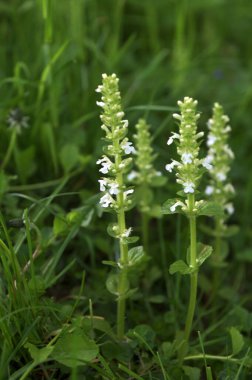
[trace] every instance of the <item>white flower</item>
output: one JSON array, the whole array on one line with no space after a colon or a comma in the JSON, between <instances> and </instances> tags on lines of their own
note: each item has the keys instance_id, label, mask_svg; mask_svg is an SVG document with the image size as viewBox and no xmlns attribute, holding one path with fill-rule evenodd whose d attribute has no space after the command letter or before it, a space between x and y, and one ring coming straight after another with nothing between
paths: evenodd
<instances>
[{"instance_id":1,"label":"white flower","mask_svg":"<svg viewBox=\"0 0 252 380\"><path fill-rule=\"evenodd\" d=\"M122 120L121 122L123 123L123 127L126 128L127 128L129 124L128 120Z\"/></svg>"},{"instance_id":2,"label":"white flower","mask_svg":"<svg viewBox=\"0 0 252 380\"><path fill-rule=\"evenodd\" d=\"M98 181L100 184L100 191L106 191L106 187L108 183L107 182L106 180L102 179L103 180L98 180Z\"/></svg>"},{"instance_id":3,"label":"white flower","mask_svg":"<svg viewBox=\"0 0 252 380\"><path fill-rule=\"evenodd\" d=\"M129 237L131 233L132 229L131 227L127 229L121 234L121 237L126 238L124 237Z\"/></svg>"},{"instance_id":4,"label":"white flower","mask_svg":"<svg viewBox=\"0 0 252 380\"><path fill-rule=\"evenodd\" d=\"M173 168L176 166L180 165L180 163L174 160L173 159L171 163L166 165L165 168L167 171L172 172Z\"/></svg>"},{"instance_id":5,"label":"white flower","mask_svg":"<svg viewBox=\"0 0 252 380\"><path fill-rule=\"evenodd\" d=\"M124 116L124 112L120 111L122 112L119 112L115 115L119 118Z\"/></svg>"},{"instance_id":6,"label":"white flower","mask_svg":"<svg viewBox=\"0 0 252 380\"><path fill-rule=\"evenodd\" d=\"M220 181L222 182L226 180L227 177L225 173L221 172L217 172L219 173L216 173L216 178Z\"/></svg>"},{"instance_id":7,"label":"white flower","mask_svg":"<svg viewBox=\"0 0 252 380\"><path fill-rule=\"evenodd\" d=\"M230 183L229 183L225 185L224 190L227 192L234 194L235 192L235 190L232 184Z\"/></svg>"},{"instance_id":8,"label":"white flower","mask_svg":"<svg viewBox=\"0 0 252 380\"><path fill-rule=\"evenodd\" d=\"M174 116L172 117L178 120L181 120L182 116L179 114L175 113L174 112L172 116Z\"/></svg>"},{"instance_id":9,"label":"white flower","mask_svg":"<svg viewBox=\"0 0 252 380\"><path fill-rule=\"evenodd\" d=\"M101 107L104 107L105 105L105 103L103 102L97 101L96 104Z\"/></svg>"},{"instance_id":10,"label":"white flower","mask_svg":"<svg viewBox=\"0 0 252 380\"><path fill-rule=\"evenodd\" d=\"M211 129L211 128L213 124L213 119L209 119L207 123L208 128Z\"/></svg>"},{"instance_id":11,"label":"white flower","mask_svg":"<svg viewBox=\"0 0 252 380\"><path fill-rule=\"evenodd\" d=\"M135 191L132 189L130 189L124 192L125 197L127 197L127 195L131 194Z\"/></svg>"},{"instance_id":12,"label":"white flower","mask_svg":"<svg viewBox=\"0 0 252 380\"><path fill-rule=\"evenodd\" d=\"M172 132L172 136L170 136L167 142L167 145L171 145L173 143L174 139L179 139L180 137L180 135L176 133Z\"/></svg>"},{"instance_id":13,"label":"white flower","mask_svg":"<svg viewBox=\"0 0 252 380\"><path fill-rule=\"evenodd\" d=\"M107 158L109 157L104 156L95 163L103 165L102 166L102 167L99 171L104 174L107 174L111 168L112 166L112 162Z\"/></svg>"},{"instance_id":14,"label":"white flower","mask_svg":"<svg viewBox=\"0 0 252 380\"><path fill-rule=\"evenodd\" d=\"M205 190L205 194L208 195L212 195L214 192L214 187L212 186L207 186Z\"/></svg>"},{"instance_id":15,"label":"white flower","mask_svg":"<svg viewBox=\"0 0 252 380\"><path fill-rule=\"evenodd\" d=\"M107 207L111 204L114 203L114 199L111 197L109 193L106 193L105 195L101 197L100 202L101 206L106 208Z\"/></svg>"},{"instance_id":16,"label":"white flower","mask_svg":"<svg viewBox=\"0 0 252 380\"><path fill-rule=\"evenodd\" d=\"M213 167L214 166L210 163L213 161L213 156L209 155L208 156L204 158L202 162L202 166L209 170L211 170Z\"/></svg>"},{"instance_id":17,"label":"white flower","mask_svg":"<svg viewBox=\"0 0 252 380\"><path fill-rule=\"evenodd\" d=\"M127 179L130 181L133 180L139 176L139 173L133 170L134 171L132 171L127 175Z\"/></svg>"},{"instance_id":18,"label":"white flower","mask_svg":"<svg viewBox=\"0 0 252 380\"><path fill-rule=\"evenodd\" d=\"M234 154L232 150L230 149L228 145L224 145L223 150L226 152L230 159L233 159L234 158Z\"/></svg>"},{"instance_id":19,"label":"white flower","mask_svg":"<svg viewBox=\"0 0 252 380\"><path fill-rule=\"evenodd\" d=\"M184 206L183 202L179 201L178 200L175 204L170 207L170 211L173 212L177 211L176 210L176 207L180 206Z\"/></svg>"},{"instance_id":20,"label":"white flower","mask_svg":"<svg viewBox=\"0 0 252 380\"><path fill-rule=\"evenodd\" d=\"M102 92L103 88L102 84L101 86L100 84L95 91L98 93Z\"/></svg>"},{"instance_id":21,"label":"white flower","mask_svg":"<svg viewBox=\"0 0 252 380\"><path fill-rule=\"evenodd\" d=\"M124 150L125 154L128 154L135 153L135 149L132 144L132 142L127 141L123 141L121 144L121 148Z\"/></svg>"},{"instance_id":22,"label":"white flower","mask_svg":"<svg viewBox=\"0 0 252 380\"><path fill-rule=\"evenodd\" d=\"M207 146L211 147L209 146L211 146L216 142L217 138L217 137L211 134L209 134L208 137L207 142Z\"/></svg>"},{"instance_id":23,"label":"white flower","mask_svg":"<svg viewBox=\"0 0 252 380\"><path fill-rule=\"evenodd\" d=\"M117 195L119 192L119 186L116 182L113 182L109 183L109 193L112 195Z\"/></svg>"},{"instance_id":24,"label":"white flower","mask_svg":"<svg viewBox=\"0 0 252 380\"><path fill-rule=\"evenodd\" d=\"M191 182L184 182L183 184L184 188L184 192L187 193L194 193L194 189L195 185L194 183L190 181Z\"/></svg>"},{"instance_id":25,"label":"white flower","mask_svg":"<svg viewBox=\"0 0 252 380\"><path fill-rule=\"evenodd\" d=\"M190 153L186 153L186 152L182 154L181 158L183 163L186 164L191 164L192 162L193 155Z\"/></svg>"},{"instance_id":26,"label":"white flower","mask_svg":"<svg viewBox=\"0 0 252 380\"><path fill-rule=\"evenodd\" d=\"M234 213L234 207L232 203L227 203L224 207L224 208L230 216L231 215Z\"/></svg>"}]
</instances>

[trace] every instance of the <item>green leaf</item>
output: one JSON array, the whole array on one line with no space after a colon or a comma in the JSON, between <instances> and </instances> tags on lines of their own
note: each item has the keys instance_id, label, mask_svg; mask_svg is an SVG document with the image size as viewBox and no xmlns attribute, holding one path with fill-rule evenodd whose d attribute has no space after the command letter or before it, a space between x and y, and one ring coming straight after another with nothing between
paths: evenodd
<instances>
[{"instance_id":1,"label":"green leaf","mask_svg":"<svg viewBox=\"0 0 252 380\"><path fill-rule=\"evenodd\" d=\"M200 380L201 370L198 368L197 367L183 366L183 370L185 374L186 375L188 376L190 380Z\"/></svg>"},{"instance_id":2,"label":"green leaf","mask_svg":"<svg viewBox=\"0 0 252 380\"><path fill-rule=\"evenodd\" d=\"M114 238L118 238L120 234L120 229L118 224L116 223L110 223L107 228L107 232L110 236Z\"/></svg>"},{"instance_id":3,"label":"green leaf","mask_svg":"<svg viewBox=\"0 0 252 380\"><path fill-rule=\"evenodd\" d=\"M135 266L139 264L144 261L145 257L145 253L142 246L138 246L130 249L128 253L128 265L131 267Z\"/></svg>"},{"instance_id":4,"label":"green leaf","mask_svg":"<svg viewBox=\"0 0 252 380\"><path fill-rule=\"evenodd\" d=\"M162 186L167 182L167 178L165 176L161 175L160 176L156 176L152 178L150 185L154 187L160 187Z\"/></svg>"},{"instance_id":5,"label":"green leaf","mask_svg":"<svg viewBox=\"0 0 252 380\"><path fill-rule=\"evenodd\" d=\"M181 210L181 206L178 206L174 212L171 211L171 207L174 206L175 203L178 202L178 199L168 199L162 206L161 208L162 212L162 214L172 214L179 213L183 212Z\"/></svg>"},{"instance_id":6,"label":"green leaf","mask_svg":"<svg viewBox=\"0 0 252 380\"><path fill-rule=\"evenodd\" d=\"M119 294L119 274L110 274L107 279L106 282L106 286L108 290L110 293L118 296ZM125 285L124 292L124 296L128 292L130 287L129 284L128 279ZM123 296L123 294L120 295Z\"/></svg>"},{"instance_id":7,"label":"green leaf","mask_svg":"<svg viewBox=\"0 0 252 380\"><path fill-rule=\"evenodd\" d=\"M200 205L197 206L197 215L200 216L204 215L207 216L213 216L220 217L224 215L223 209L221 205L220 205L216 202L203 201Z\"/></svg>"},{"instance_id":8,"label":"green leaf","mask_svg":"<svg viewBox=\"0 0 252 380\"><path fill-rule=\"evenodd\" d=\"M242 335L239 331L239 330L234 327L231 327L229 331L231 337L232 345L232 354L235 355L239 353L242 349L244 345L244 339Z\"/></svg>"},{"instance_id":9,"label":"green leaf","mask_svg":"<svg viewBox=\"0 0 252 380\"><path fill-rule=\"evenodd\" d=\"M104 260L103 259L102 264L114 267L118 267L117 263L113 261Z\"/></svg>"},{"instance_id":10,"label":"green leaf","mask_svg":"<svg viewBox=\"0 0 252 380\"><path fill-rule=\"evenodd\" d=\"M62 165L65 172L66 173L70 172L79 162L79 150L76 144L67 144L63 146L60 152L60 161Z\"/></svg>"},{"instance_id":11,"label":"green leaf","mask_svg":"<svg viewBox=\"0 0 252 380\"><path fill-rule=\"evenodd\" d=\"M72 332L69 328L69 330L63 333L58 339L51 357L58 362L68 367L73 368L82 365L91 361L97 356L99 351L98 347L94 341L87 337L81 329L77 329Z\"/></svg>"},{"instance_id":12,"label":"green leaf","mask_svg":"<svg viewBox=\"0 0 252 380\"><path fill-rule=\"evenodd\" d=\"M67 230L68 226L68 225L63 215L59 215L61 216L57 216L54 218L53 227L53 232L55 236L57 236L63 233Z\"/></svg>"},{"instance_id":13,"label":"green leaf","mask_svg":"<svg viewBox=\"0 0 252 380\"><path fill-rule=\"evenodd\" d=\"M205 245L201 243L197 243L197 262L198 266L201 266L208 257L212 254L213 250L213 248L211 246Z\"/></svg>"},{"instance_id":14,"label":"green leaf","mask_svg":"<svg viewBox=\"0 0 252 380\"><path fill-rule=\"evenodd\" d=\"M129 337L135 339L137 338L138 342L138 345L141 347L146 348L147 345L151 347L153 347L155 343L156 334L155 332L149 325L145 324L140 324L142 325L137 325L134 329L130 330L128 334Z\"/></svg>"},{"instance_id":15,"label":"green leaf","mask_svg":"<svg viewBox=\"0 0 252 380\"><path fill-rule=\"evenodd\" d=\"M32 358L36 364L40 364L46 361L49 356L50 356L54 349L54 346L46 346L40 349L38 348L34 345L28 342L23 346L26 348L27 348Z\"/></svg>"},{"instance_id":16,"label":"green leaf","mask_svg":"<svg viewBox=\"0 0 252 380\"><path fill-rule=\"evenodd\" d=\"M169 272L170 274L174 274L178 272L179 273L183 275L189 274L193 272L193 269L188 266L183 260L180 260L176 261L172 264L171 264L169 268Z\"/></svg>"}]
</instances>

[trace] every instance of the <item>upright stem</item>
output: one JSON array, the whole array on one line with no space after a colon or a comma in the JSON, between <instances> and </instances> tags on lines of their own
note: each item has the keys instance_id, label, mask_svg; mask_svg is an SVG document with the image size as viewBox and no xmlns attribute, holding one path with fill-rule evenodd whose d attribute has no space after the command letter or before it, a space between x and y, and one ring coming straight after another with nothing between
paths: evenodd
<instances>
[{"instance_id":1,"label":"upright stem","mask_svg":"<svg viewBox=\"0 0 252 380\"><path fill-rule=\"evenodd\" d=\"M148 254L148 249L149 239L148 234L149 236L149 218L146 212L141 212L142 230L142 235L143 243L145 254Z\"/></svg>"},{"instance_id":2,"label":"upright stem","mask_svg":"<svg viewBox=\"0 0 252 380\"><path fill-rule=\"evenodd\" d=\"M198 278L197 263L197 256L196 233L196 216L192 212L194 208L195 204L195 199L193 193L188 196L189 215L190 233L190 257L189 266L193 271L190 275L190 296L187 314L185 327L184 334L185 345L181 355L183 360L185 353L186 347L190 337L193 319L195 310L197 295L197 282Z\"/></svg>"},{"instance_id":3,"label":"upright stem","mask_svg":"<svg viewBox=\"0 0 252 380\"><path fill-rule=\"evenodd\" d=\"M121 267L119 275L118 293L117 310L117 335L119 339L123 339L124 335L125 327L125 309L126 303L125 294L127 290L127 285L128 281L127 276L128 252L128 243L123 243L120 239L120 261ZM124 196L122 188L123 188L123 176L120 171L117 175L117 182L119 185L120 191L117 197L118 202L119 206L118 214L117 215L120 234L124 234L126 227L125 219L124 202ZM119 166L122 158L118 155L116 159L116 163L119 168Z\"/></svg>"}]
</instances>

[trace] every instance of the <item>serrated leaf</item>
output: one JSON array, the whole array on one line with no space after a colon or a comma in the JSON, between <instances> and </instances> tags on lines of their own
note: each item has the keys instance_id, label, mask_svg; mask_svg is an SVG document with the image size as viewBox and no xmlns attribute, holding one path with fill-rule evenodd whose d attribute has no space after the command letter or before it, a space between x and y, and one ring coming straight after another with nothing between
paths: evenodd
<instances>
[{"instance_id":1,"label":"serrated leaf","mask_svg":"<svg viewBox=\"0 0 252 380\"><path fill-rule=\"evenodd\" d=\"M224 215L223 207L216 202L214 202L205 201L197 207L197 215L200 216L213 216L220 217Z\"/></svg>"},{"instance_id":2,"label":"serrated leaf","mask_svg":"<svg viewBox=\"0 0 252 380\"><path fill-rule=\"evenodd\" d=\"M63 333L59 338L56 343L53 351L51 357L58 362L68 367L73 368L83 365L93 360L97 355L99 351L98 347L94 341L87 337L85 333L81 329L77 329L72 332L70 330Z\"/></svg>"},{"instance_id":3,"label":"serrated leaf","mask_svg":"<svg viewBox=\"0 0 252 380\"><path fill-rule=\"evenodd\" d=\"M193 269L188 266L183 260L180 260L176 261L172 264L171 264L169 268L169 272L170 274L174 274L178 272L179 273L183 275L189 274L193 272Z\"/></svg>"},{"instance_id":4,"label":"serrated leaf","mask_svg":"<svg viewBox=\"0 0 252 380\"><path fill-rule=\"evenodd\" d=\"M197 262L198 266L201 266L208 257L212 254L213 250L213 248L211 246L205 245L201 243L198 243L197 246Z\"/></svg>"},{"instance_id":5,"label":"serrated leaf","mask_svg":"<svg viewBox=\"0 0 252 380\"><path fill-rule=\"evenodd\" d=\"M34 345L28 342L23 346L28 349L30 354L32 358L36 364L40 364L47 360L47 359L53 351L54 350L54 346L46 346L42 348L38 348Z\"/></svg>"},{"instance_id":6,"label":"serrated leaf","mask_svg":"<svg viewBox=\"0 0 252 380\"><path fill-rule=\"evenodd\" d=\"M239 353L242 349L244 345L244 339L242 335L237 328L233 327L231 327L229 331L231 337L232 345L232 354L235 355Z\"/></svg>"},{"instance_id":7,"label":"serrated leaf","mask_svg":"<svg viewBox=\"0 0 252 380\"><path fill-rule=\"evenodd\" d=\"M135 266L139 264L144 261L145 255L145 254L142 246L138 246L130 249L128 253L128 265L131 267Z\"/></svg>"}]
</instances>

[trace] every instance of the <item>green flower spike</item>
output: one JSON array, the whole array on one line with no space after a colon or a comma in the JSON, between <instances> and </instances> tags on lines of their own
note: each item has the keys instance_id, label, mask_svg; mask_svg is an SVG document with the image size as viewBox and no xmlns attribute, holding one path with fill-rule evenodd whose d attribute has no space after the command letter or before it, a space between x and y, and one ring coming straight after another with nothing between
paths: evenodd
<instances>
[{"instance_id":1,"label":"green flower spike","mask_svg":"<svg viewBox=\"0 0 252 380\"><path fill-rule=\"evenodd\" d=\"M171 145L175 139L177 146L177 152L179 156L179 160L173 160L170 164L166 165L166 170L170 172L176 171L177 182L182 186L182 191L179 192L180 198L166 201L163 207L163 214L169 214L177 212L181 212L185 214L189 220L190 236L190 244L187 262L180 260L177 261L170 266L170 274L178 272L184 275L190 275L190 295L183 339L179 353L179 359L182 362L186 353L192 326L197 296L197 292L198 270L200 266L211 254L212 248L197 242L196 235L197 231L196 224L197 216L202 215L208 215L204 207L209 209L209 204L203 200L195 201L195 197L199 183L204 172L211 169L212 165L208 156L203 159L199 159L200 139L204 136L203 132L197 132L197 121L200 116L197 112L197 101L185 96L184 101L177 101L181 112L180 114L173 114L173 116L179 123L179 133L172 133L172 135L168 140L167 144Z\"/></svg>"},{"instance_id":2,"label":"green flower spike","mask_svg":"<svg viewBox=\"0 0 252 380\"><path fill-rule=\"evenodd\" d=\"M231 129L228 116L224 114L221 104L215 103L213 109L213 115L211 119L209 119L207 124L209 129L207 144L209 148L208 153L209 160L211 161L212 167L209 172L210 176L210 181L208 186L206 187L205 192L209 200L218 203L222 210L222 214L215 216L214 223L214 233L215 237L214 248L214 253L211 260L214 267L212 285L212 293L211 302L215 299L221 280L220 271L224 263L225 258L228 253L228 247L224 239L228 234L230 236L238 230L234 227L236 226L228 227L225 223L230 216L235 211L232 202L230 201L233 197L235 192L234 188L228 179L228 174L230 170L230 165L234 157L234 155L227 143Z\"/></svg>"},{"instance_id":3,"label":"green flower spike","mask_svg":"<svg viewBox=\"0 0 252 380\"><path fill-rule=\"evenodd\" d=\"M103 73L102 78L103 78L102 85L99 85L96 91L102 95L101 98L97 103L103 110L101 117L102 123L101 128L105 131L107 144L104 148L104 155L96 163L102 166L99 171L105 176L99 180L101 193L100 204L105 210L113 210L117 216L117 223L110 224L108 228L108 233L119 241L120 251L120 258L116 263L112 262L106 262L107 264L117 268L117 273L109 278L107 282L107 286L110 291L117 296L118 307L117 314L117 328L118 338L122 339L124 335L125 323L125 300L133 292L129 289L128 272L130 267L137 264L143 257L143 252L142 247L135 247L128 251L128 244L136 241L138 238L130 236L132 228L126 226L125 213L132 205L131 195L135 189L126 187L124 181L124 177L128 172L132 162L131 154L135 152L132 142L127 139L128 125L128 121L124 119L124 113L121 106L121 98L118 86L119 79L113 74L109 76ZM137 256L133 255L137 252Z\"/></svg>"},{"instance_id":4,"label":"green flower spike","mask_svg":"<svg viewBox=\"0 0 252 380\"><path fill-rule=\"evenodd\" d=\"M212 118L208 120L208 124L209 132L207 142L209 148L208 153L209 160L211 161L212 167L210 170L210 184L206 187L205 194L212 200L219 203L223 209L223 216L220 220L222 227L225 228L224 223L227 218L234 212L234 208L230 200L234 195L235 191L234 188L228 179L228 174L230 170L230 165L235 156L227 143L227 142L231 128L229 124L229 117L223 113L223 107L219 104L215 102L213 109L213 114Z\"/></svg>"}]
</instances>

